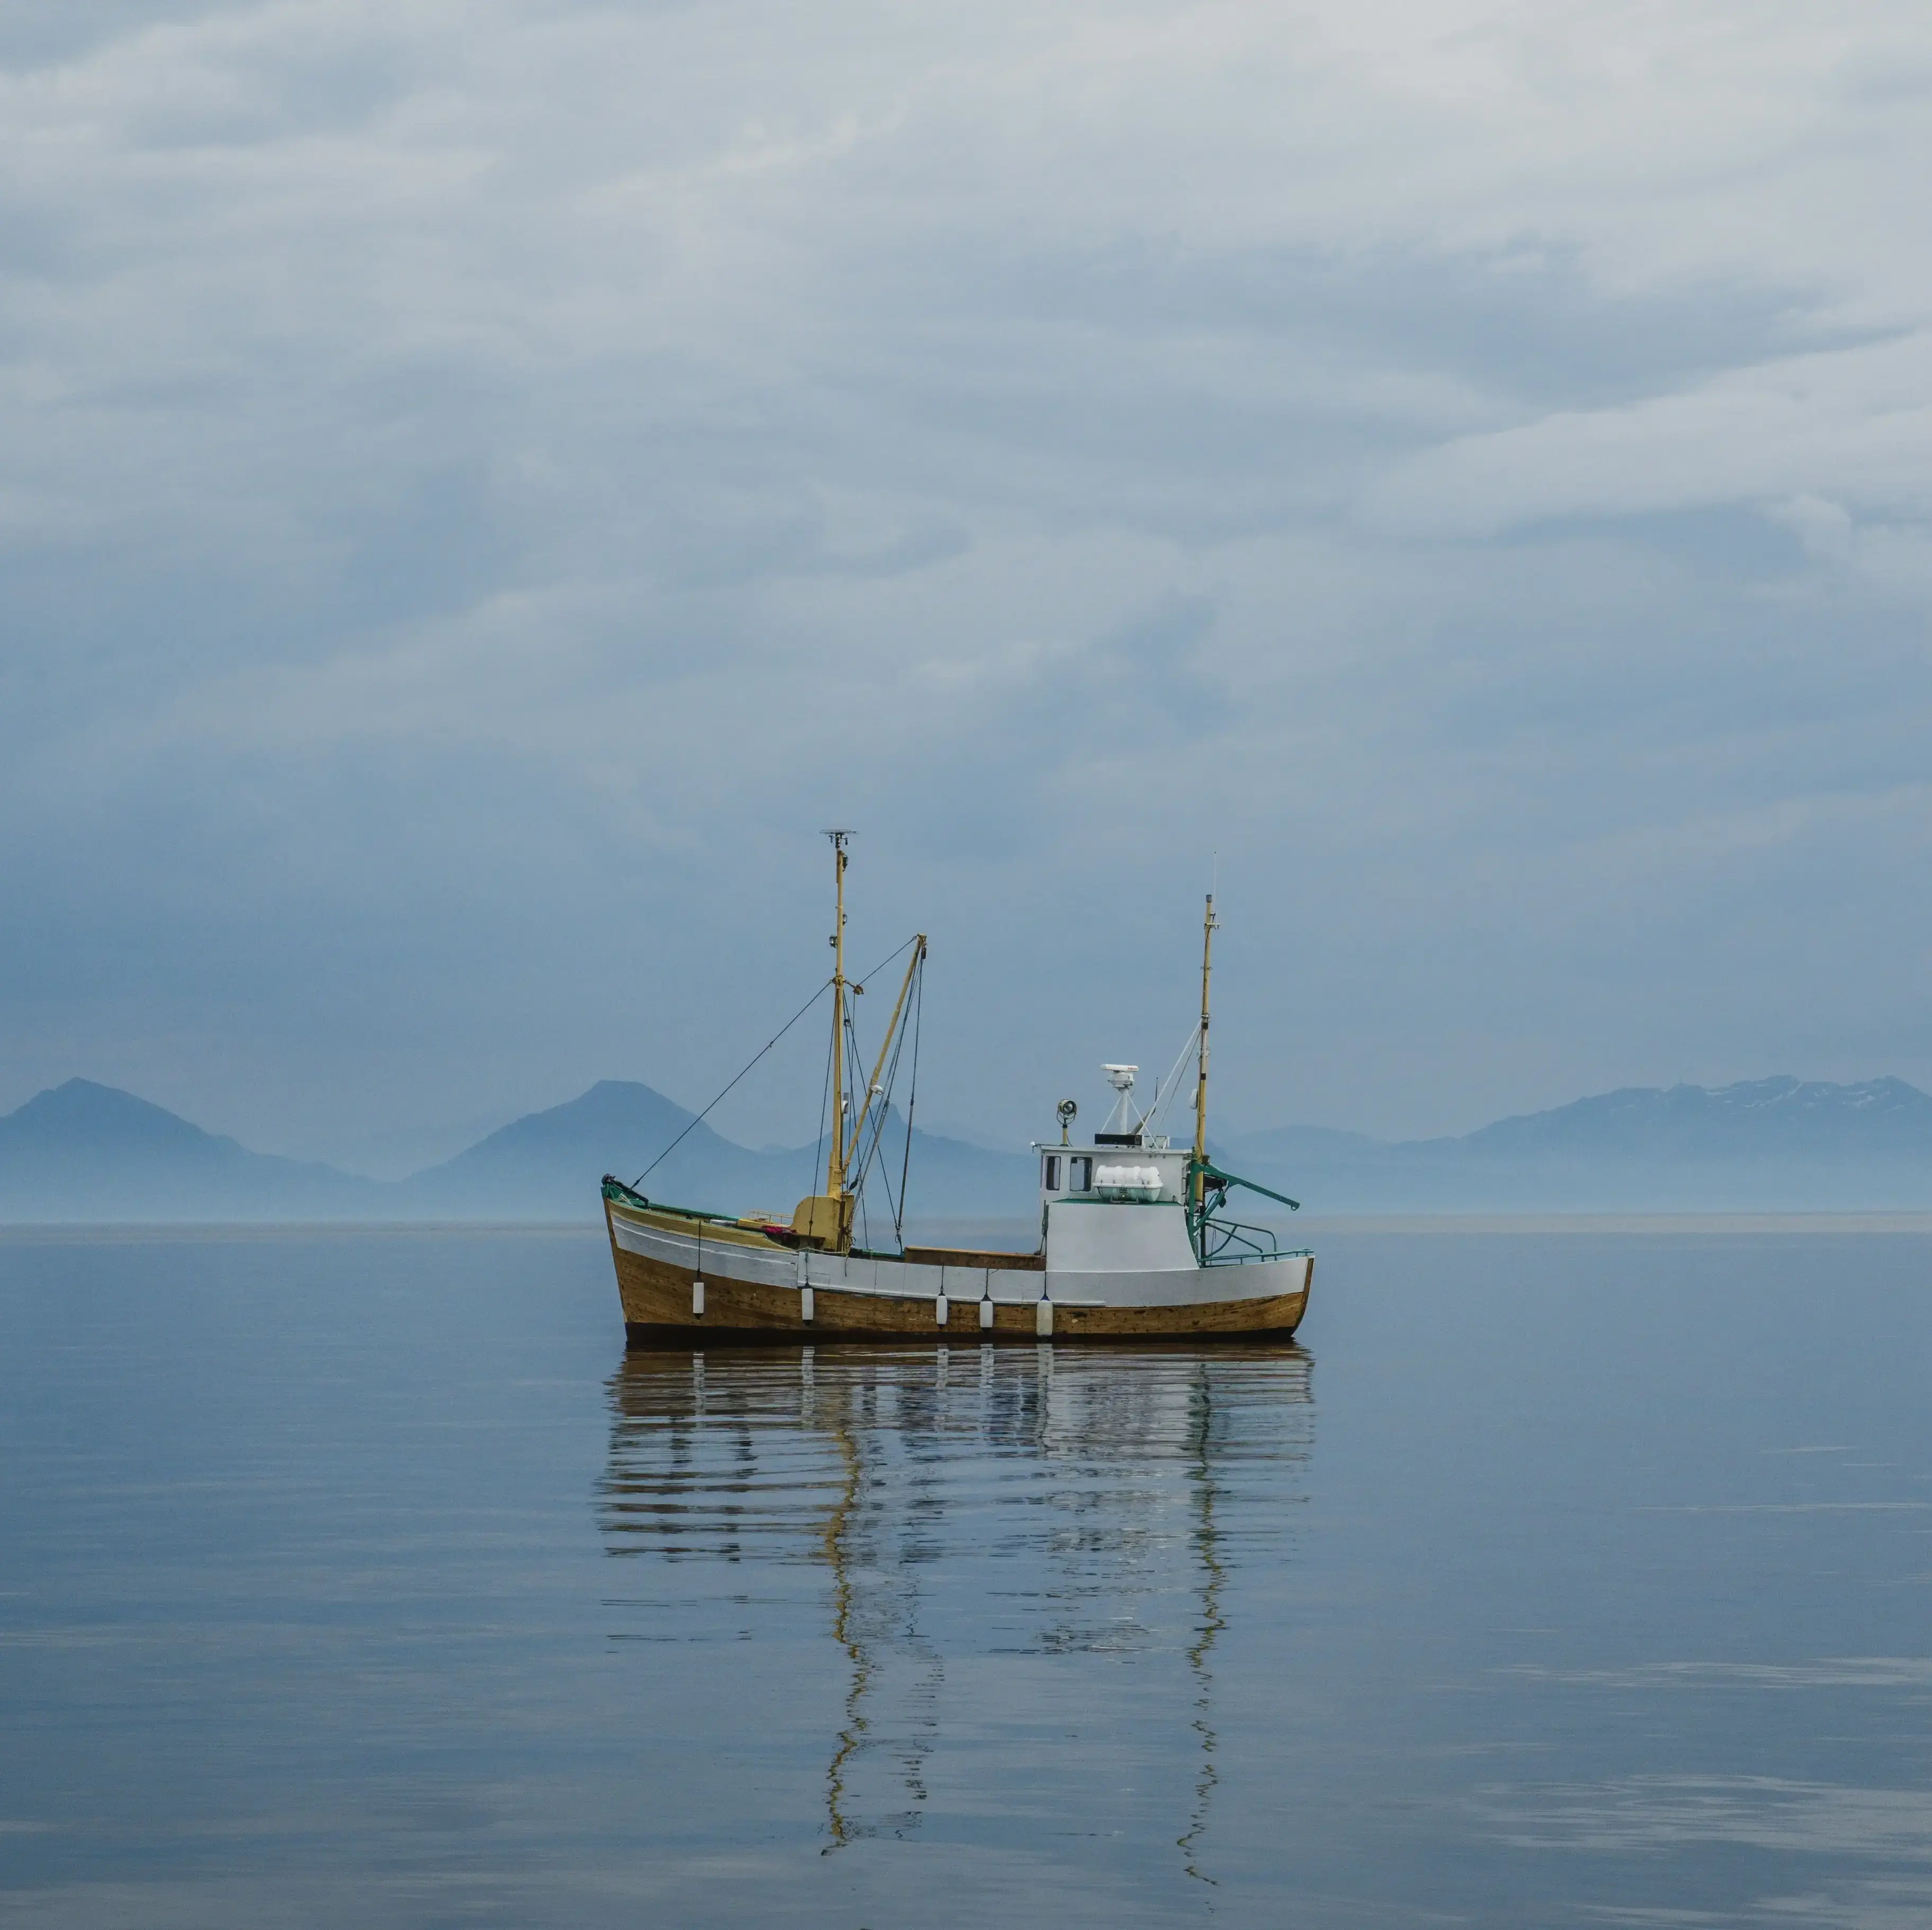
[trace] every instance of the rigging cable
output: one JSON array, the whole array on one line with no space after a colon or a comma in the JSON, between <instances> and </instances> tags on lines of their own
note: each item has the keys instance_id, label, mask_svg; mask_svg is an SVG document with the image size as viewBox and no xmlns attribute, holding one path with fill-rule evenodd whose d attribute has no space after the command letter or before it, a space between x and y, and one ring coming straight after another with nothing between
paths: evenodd
<instances>
[{"instance_id":1,"label":"rigging cable","mask_svg":"<svg viewBox=\"0 0 1932 1930\"><path fill-rule=\"evenodd\" d=\"M903 1040L903 1034L895 1049L882 1093L879 1117L873 1131L872 1145L867 1156L867 1172L881 1151L884 1136L890 1117L890 1094L896 1080ZM895 1199L890 1181L889 1165L882 1160L878 1166L880 1183L885 1190L888 1208L892 1213L894 1230L903 1247L902 1232L903 1211L902 1201Z\"/></svg>"},{"instance_id":2,"label":"rigging cable","mask_svg":"<svg viewBox=\"0 0 1932 1930\"><path fill-rule=\"evenodd\" d=\"M633 1192L641 1187L644 1181L708 1115L815 1004L832 982L830 979L818 988L806 1002L699 1115L695 1115L673 1140L645 1169L632 1187Z\"/></svg>"},{"instance_id":3,"label":"rigging cable","mask_svg":"<svg viewBox=\"0 0 1932 1930\"><path fill-rule=\"evenodd\" d=\"M852 1190L861 1193L874 1158L878 1152L890 1106L890 1096L896 1080L896 1074L904 1041L904 1028L902 1026L893 1041L891 1057L883 1074L879 1096L881 1101L876 1120L872 1123L869 1146L866 1149ZM862 1066L857 1076L862 1082L865 1077ZM869 1105L871 1095L868 1088L866 1103ZM886 1183L889 1200L890 1192L889 1179Z\"/></svg>"},{"instance_id":4,"label":"rigging cable","mask_svg":"<svg viewBox=\"0 0 1932 1930\"><path fill-rule=\"evenodd\" d=\"M862 1114L855 1100L865 1079L862 1052L856 1039L855 1014L848 1010L846 1031L852 1077L847 1105L853 1116L855 1142ZM865 1168L862 1164L857 1181L848 1188L856 1201L862 1247L870 1250L869 1219L864 1190ZM857 1150L856 1142L850 1152L855 1155Z\"/></svg>"},{"instance_id":5,"label":"rigging cable","mask_svg":"<svg viewBox=\"0 0 1932 1930\"><path fill-rule=\"evenodd\" d=\"M640 1188L644 1181L710 1113L811 1009L833 982L829 979L822 983L807 1001L700 1113L694 1116L638 1177L632 1190ZM820 1127L814 1167L823 1148L831 1067L828 1055L825 1092L822 1093ZM873 968L868 977L885 968L916 940L910 938ZM850 1036L850 1018L848 1013L846 1030ZM854 1052L856 1051L856 1037L852 1039ZM861 1067L857 1076L864 1077Z\"/></svg>"},{"instance_id":6,"label":"rigging cable","mask_svg":"<svg viewBox=\"0 0 1932 1930\"><path fill-rule=\"evenodd\" d=\"M834 1057L846 1041L843 1037L835 1037L828 1050L821 1100L819 1131L814 1150L813 1172L815 1176L822 1160ZM854 1025L855 1007L848 1007L844 1031L850 1037L852 1050L852 1084L863 1082L863 1065L860 1062ZM849 983L857 989L892 963L917 939L916 934L868 971ZM848 1168L851 1155L854 1148L848 1148ZM818 1182L814 1176L812 1184L814 1191Z\"/></svg>"},{"instance_id":7,"label":"rigging cable","mask_svg":"<svg viewBox=\"0 0 1932 1930\"><path fill-rule=\"evenodd\" d=\"M879 1122L874 1136L872 1157L877 1157L882 1150L884 1132L890 1118L891 1094L895 1087L905 1037L905 1028L902 1026L895 1045L883 1088ZM882 1159L879 1166L880 1183L885 1191L888 1207L892 1212L895 1235L903 1253L904 1179L896 1199L890 1175L889 1163ZM915 982L918 976L916 968L910 975Z\"/></svg>"},{"instance_id":8,"label":"rigging cable","mask_svg":"<svg viewBox=\"0 0 1932 1930\"><path fill-rule=\"evenodd\" d=\"M1154 1099L1136 1130L1144 1133L1162 1115L1179 1088L1179 1073L1189 1056L1197 1050L1202 1027L1197 1021L1169 1072L1164 1088L1157 1082Z\"/></svg>"},{"instance_id":9,"label":"rigging cable","mask_svg":"<svg viewBox=\"0 0 1932 1930\"><path fill-rule=\"evenodd\" d=\"M870 1143L865 1148L854 1190L862 1201L862 1211L865 1211L863 1190L880 1150L890 1115L891 1093L896 1085L897 1070L903 1048L904 1034L902 1026L893 1043L890 1060L883 1070L878 1115L871 1121ZM894 1231L902 1249L902 1205L895 1199L887 1167L882 1162L879 1167L880 1182L884 1187ZM869 1108L872 1095L868 1087L866 1103ZM859 1077L863 1078L862 1053ZM855 1144L855 1155L861 1151Z\"/></svg>"},{"instance_id":10,"label":"rigging cable","mask_svg":"<svg viewBox=\"0 0 1932 1930\"><path fill-rule=\"evenodd\" d=\"M916 1098L921 1019L922 1016L922 991L924 961L922 958L914 989L914 1051L905 1125L901 1186L898 1196L898 1217L896 1228L902 1253L904 1247L904 1234L908 1180Z\"/></svg>"},{"instance_id":11,"label":"rigging cable","mask_svg":"<svg viewBox=\"0 0 1932 1930\"><path fill-rule=\"evenodd\" d=\"M827 1050L821 1093L821 1105L818 1139L815 1143L812 1168L809 1180L809 1192L816 1195L820 1184L819 1176L824 1159L824 1148L833 1067L833 1052L838 1042L835 1040Z\"/></svg>"},{"instance_id":12,"label":"rigging cable","mask_svg":"<svg viewBox=\"0 0 1932 1930\"><path fill-rule=\"evenodd\" d=\"M892 963L916 941L918 934L904 942L891 953L874 966L870 971L854 983L859 985L863 985Z\"/></svg>"}]
</instances>

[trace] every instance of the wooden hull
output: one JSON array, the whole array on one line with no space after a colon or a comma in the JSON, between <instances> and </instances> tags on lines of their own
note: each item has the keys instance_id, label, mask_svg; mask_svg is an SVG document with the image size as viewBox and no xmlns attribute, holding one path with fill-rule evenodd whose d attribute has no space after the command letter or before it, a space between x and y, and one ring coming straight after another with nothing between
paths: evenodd
<instances>
[{"instance_id":1,"label":"wooden hull","mask_svg":"<svg viewBox=\"0 0 1932 1930\"><path fill-rule=\"evenodd\" d=\"M806 1288L801 1256L753 1234L710 1225L692 1241L688 1256L659 1238L656 1253L635 1250L637 1232L664 1229L657 1214L625 1211L628 1244L620 1240L616 1217L608 1199L604 1208L628 1344L642 1347L785 1340L989 1342L1186 1340L1292 1337L1304 1316L1312 1283L1312 1257L1280 1267L1293 1282L1286 1292L1255 1292L1256 1267L1202 1270L1244 1276L1244 1295L1166 1305L1076 1304L1050 1300L1038 1256L952 1252L918 1268L922 1278L937 1277L939 1291L908 1294L839 1286L817 1278ZM878 1262L872 1277L889 1277L893 1262Z\"/></svg>"}]
</instances>

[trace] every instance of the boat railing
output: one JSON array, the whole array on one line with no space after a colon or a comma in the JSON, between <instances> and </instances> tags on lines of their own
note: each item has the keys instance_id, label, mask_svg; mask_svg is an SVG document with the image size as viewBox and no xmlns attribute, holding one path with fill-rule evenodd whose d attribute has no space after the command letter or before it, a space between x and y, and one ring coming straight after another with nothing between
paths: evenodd
<instances>
[{"instance_id":1,"label":"boat railing","mask_svg":"<svg viewBox=\"0 0 1932 1930\"><path fill-rule=\"evenodd\" d=\"M1188 1180L1190 1190L1200 1187L1199 1202L1190 1208L1190 1230L1199 1263L1203 1266L1264 1262L1309 1256L1312 1249L1282 1249L1276 1233L1269 1227L1219 1218L1216 1212L1232 1188L1244 1188L1298 1211L1300 1202L1257 1182L1229 1173L1210 1160L1195 1157L1189 1161Z\"/></svg>"},{"instance_id":2,"label":"boat railing","mask_svg":"<svg viewBox=\"0 0 1932 1930\"><path fill-rule=\"evenodd\" d=\"M1282 1248L1274 1229L1262 1226L1204 1217L1196 1223L1196 1241L1199 1263L1204 1266L1249 1263L1307 1256L1312 1250L1306 1248Z\"/></svg>"}]
</instances>

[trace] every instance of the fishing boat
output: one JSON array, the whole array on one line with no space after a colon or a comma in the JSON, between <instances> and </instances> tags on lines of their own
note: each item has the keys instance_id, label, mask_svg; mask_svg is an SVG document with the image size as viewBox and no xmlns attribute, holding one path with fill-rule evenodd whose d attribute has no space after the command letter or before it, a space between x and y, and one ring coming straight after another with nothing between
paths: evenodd
<instances>
[{"instance_id":1,"label":"fishing boat","mask_svg":"<svg viewBox=\"0 0 1932 1930\"><path fill-rule=\"evenodd\" d=\"M756 1213L736 1217L662 1202L613 1175L602 1181L605 1217L629 1344L680 1346L741 1341L1194 1340L1292 1335L1303 1318L1312 1285L1313 1253L1282 1247L1272 1229L1235 1221L1226 1210L1229 1193L1242 1188L1297 1211L1297 1201L1224 1170L1208 1154L1207 1138L1210 988L1215 917L1211 893L1204 915L1200 1019L1170 1075L1144 1112L1134 1100L1138 1066L1116 1063L1104 1068L1116 1098L1106 1127L1083 1142L1072 1137L1077 1103L1060 1103L1058 1140L1037 1142L1039 1244L1027 1252L908 1244L904 1238L916 1079L916 1030L897 1191L884 1154L897 1070L920 1006L926 938L918 934L869 1079L858 1052L853 1007L865 988L845 975L847 833L834 830L836 923L831 993L829 1123L823 1190L800 1201L788 1220ZM1192 1142L1179 1148L1154 1127L1190 1061L1195 1073ZM893 1231L890 1246L862 1244L860 1205L869 1182L884 1192Z\"/></svg>"}]
</instances>

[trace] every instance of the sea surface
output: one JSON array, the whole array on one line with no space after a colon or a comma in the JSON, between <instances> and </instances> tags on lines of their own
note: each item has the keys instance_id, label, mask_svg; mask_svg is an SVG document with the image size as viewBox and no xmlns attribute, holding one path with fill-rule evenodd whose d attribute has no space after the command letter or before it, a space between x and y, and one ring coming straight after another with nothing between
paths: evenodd
<instances>
[{"instance_id":1,"label":"sea surface","mask_svg":"<svg viewBox=\"0 0 1932 1930\"><path fill-rule=\"evenodd\" d=\"M626 1354L602 1232L266 1232L0 1235L0 1922L44 1926L1002 1925L1920 1925L1932 1920L1932 1238L1921 1232L1600 1229L1328 1231L1300 1344L1117 1352L1048 1346Z\"/></svg>"}]
</instances>

